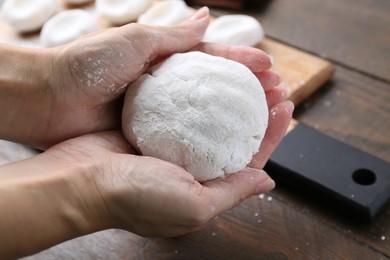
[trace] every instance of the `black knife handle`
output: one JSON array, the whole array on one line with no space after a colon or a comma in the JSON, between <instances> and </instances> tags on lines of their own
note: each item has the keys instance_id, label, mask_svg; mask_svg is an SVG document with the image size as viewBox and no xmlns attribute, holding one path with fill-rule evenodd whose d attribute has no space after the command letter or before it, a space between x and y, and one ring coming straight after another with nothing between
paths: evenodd
<instances>
[{"instance_id":1,"label":"black knife handle","mask_svg":"<svg viewBox=\"0 0 390 260\"><path fill-rule=\"evenodd\" d=\"M369 223L376 217L390 200L390 167L389 163L330 137L302 124L298 124L283 140L271 157L265 168L267 172L276 182L289 187L305 194L344 215L359 222Z\"/></svg>"}]
</instances>

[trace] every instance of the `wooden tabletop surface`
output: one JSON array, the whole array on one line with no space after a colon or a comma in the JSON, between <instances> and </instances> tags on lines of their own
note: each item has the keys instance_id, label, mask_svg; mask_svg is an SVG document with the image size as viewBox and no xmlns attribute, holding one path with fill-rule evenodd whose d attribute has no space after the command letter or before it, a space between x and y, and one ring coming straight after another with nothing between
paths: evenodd
<instances>
[{"instance_id":1,"label":"wooden tabletop surface","mask_svg":"<svg viewBox=\"0 0 390 260\"><path fill-rule=\"evenodd\" d=\"M331 61L336 69L333 79L325 85L309 99L297 108L294 116L297 120L315 128L324 133L389 162L390 156L390 0L326 0L264 0L264 5L245 12L258 18L263 25L268 37ZM30 259L390 259L390 205L372 224L366 225L355 224L339 217L325 208L279 185L275 190L263 196L254 196L235 208L216 218L202 230L182 237L167 239L155 239L145 238L120 230L108 230L66 242L29 258Z\"/></svg>"}]
</instances>

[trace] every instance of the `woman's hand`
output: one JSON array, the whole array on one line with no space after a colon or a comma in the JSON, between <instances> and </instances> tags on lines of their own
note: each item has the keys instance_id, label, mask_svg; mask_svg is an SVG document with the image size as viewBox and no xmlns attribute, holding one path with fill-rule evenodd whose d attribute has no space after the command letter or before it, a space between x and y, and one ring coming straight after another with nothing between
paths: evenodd
<instances>
[{"instance_id":1,"label":"woman's hand","mask_svg":"<svg viewBox=\"0 0 390 260\"><path fill-rule=\"evenodd\" d=\"M270 107L269 126L259 152L255 156L251 166L239 172L229 175L225 178L212 180L202 184L194 180L193 176L179 167L167 162L150 157L138 156L119 132L113 131L90 134L68 140L56 145L39 155L26 160L0 167L0 210L3 214L0 220L0 229L3 233L0 237L0 257L9 258L32 254L69 239L110 228L121 228L145 236L178 236L201 228L212 218L235 206L250 196L269 191L274 187L274 183L266 173L261 170L287 129L293 110L290 102L283 102L283 92L273 88L275 101Z\"/></svg>"},{"instance_id":2,"label":"woman's hand","mask_svg":"<svg viewBox=\"0 0 390 260\"><path fill-rule=\"evenodd\" d=\"M290 122L293 110L292 102L285 101L287 93L285 87L281 85L276 87L267 86L266 91L270 116L267 130L259 151L254 157L248 168L236 173L229 175L224 179L217 179L202 183L197 182L192 175L176 165L154 158L136 155L135 151L128 143L119 132L103 132L80 137L66 141L49 149L46 153L57 158L65 159L71 164L79 164L95 165L95 172L89 175L93 184L91 194L99 194L91 199L83 199L94 203L88 203L86 208L91 209L89 218L100 220L94 223L100 223L100 228L121 228L145 236L176 236L201 228L212 218L235 206L242 201L252 195L270 191L274 186L274 182L262 169L272 153L283 137Z\"/></svg>"},{"instance_id":3,"label":"woman's hand","mask_svg":"<svg viewBox=\"0 0 390 260\"><path fill-rule=\"evenodd\" d=\"M209 22L208 8L202 8L189 20L179 25L167 27L152 27L136 24L131 24L94 33L81 38L69 44L51 49L37 50L18 49L11 52L3 49L4 58L0 65L0 110L9 112L0 114L0 138L18 142L44 149L69 138L89 133L120 128L120 123L123 95L129 84L136 79L152 65L173 53L197 50L238 61L249 67L259 78L266 90L279 83L279 77L269 70L271 63L269 57L263 52L255 48L231 46L200 42Z\"/></svg>"},{"instance_id":4,"label":"woman's hand","mask_svg":"<svg viewBox=\"0 0 390 260\"><path fill-rule=\"evenodd\" d=\"M255 157L254 168L247 168L239 172L229 175L224 179L215 179L202 184L194 180L193 176L181 168L173 164L154 158L136 155L134 151L119 132L104 132L87 135L66 141L51 148L45 152L52 157L67 161L69 164L78 165L84 164L95 165L93 172L87 174L88 178L93 185L88 185L83 189L90 189L89 194L95 194L83 199L90 219L99 225L98 229L113 228L122 228L143 236L176 236L196 230L204 226L209 220L231 208L252 195L267 192L274 188L274 183L268 175L261 170L271 154L283 136L291 118L292 108L289 103L279 101L270 108L273 114L270 118L269 128L260 151ZM75 186L83 187L81 182Z\"/></svg>"}]
</instances>

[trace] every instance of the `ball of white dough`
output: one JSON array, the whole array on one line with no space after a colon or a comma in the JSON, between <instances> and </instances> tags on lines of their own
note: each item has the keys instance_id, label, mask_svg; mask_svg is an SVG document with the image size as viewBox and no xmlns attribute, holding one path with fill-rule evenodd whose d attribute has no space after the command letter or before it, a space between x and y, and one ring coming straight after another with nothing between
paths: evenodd
<instances>
[{"instance_id":1,"label":"ball of white dough","mask_svg":"<svg viewBox=\"0 0 390 260\"><path fill-rule=\"evenodd\" d=\"M193 175L195 179L202 182L242 170L251 160L253 156L258 150L265 133L268 123L268 109L264 91L259 81L249 69L240 63L198 52L192 52L181 54L174 54L166 60L155 66L146 74L130 85L127 91L122 116L122 126L124 134L128 141L144 155L159 158L173 163L182 167Z\"/></svg>"},{"instance_id":2,"label":"ball of white dough","mask_svg":"<svg viewBox=\"0 0 390 260\"><path fill-rule=\"evenodd\" d=\"M22 33L27 32L35 31L40 29L47 20L59 10L59 5L58 0L6 0L3 4L1 10L1 15L5 21L13 27L15 31Z\"/></svg>"},{"instance_id":3,"label":"ball of white dough","mask_svg":"<svg viewBox=\"0 0 390 260\"><path fill-rule=\"evenodd\" d=\"M116 24L123 24L137 20L137 18L151 6L154 0L96 0L96 9L98 14L106 19L110 22Z\"/></svg>"},{"instance_id":4,"label":"ball of white dough","mask_svg":"<svg viewBox=\"0 0 390 260\"><path fill-rule=\"evenodd\" d=\"M250 16L246 15L225 15L217 18L208 28L203 39L204 41L213 42L217 42L229 44L233 45L254 46L258 44L264 37L264 31L260 23L254 18Z\"/></svg>"},{"instance_id":5,"label":"ball of white dough","mask_svg":"<svg viewBox=\"0 0 390 260\"><path fill-rule=\"evenodd\" d=\"M79 9L72 10L66 10L59 13L54 16L46 22L41 31L40 40L43 47L52 47L64 44L72 41L85 34L96 31L99 29L96 19L91 14L86 11Z\"/></svg>"},{"instance_id":6,"label":"ball of white dough","mask_svg":"<svg viewBox=\"0 0 390 260\"><path fill-rule=\"evenodd\" d=\"M168 25L177 24L182 22L190 17L191 13L186 3L182 0L163 0L165 1L160 1L156 3L146 11L146 12L139 16L137 22L141 24L152 25Z\"/></svg>"}]
</instances>

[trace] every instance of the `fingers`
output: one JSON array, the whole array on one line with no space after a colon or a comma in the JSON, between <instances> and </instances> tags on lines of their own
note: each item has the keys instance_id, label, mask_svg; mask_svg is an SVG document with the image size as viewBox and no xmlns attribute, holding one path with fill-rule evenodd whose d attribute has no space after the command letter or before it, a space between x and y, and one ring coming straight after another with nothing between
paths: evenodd
<instances>
[{"instance_id":1,"label":"fingers","mask_svg":"<svg viewBox=\"0 0 390 260\"><path fill-rule=\"evenodd\" d=\"M287 84L283 83L279 85L270 89L265 92L266 96L267 103L269 108L273 107L274 105L284 101L289 97L290 93L289 87Z\"/></svg>"},{"instance_id":2,"label":"fingers","mask_svg":"<svg viewBox=\"0 0 390 260\"><path fill-rule=\"evenodd\" d=\"M264 171L251 168L246 168L239 172L229 175L224 179L217 179L204 183L204 185L207 189L205 195L208 196L209 202L215 210L212 214L216 215L220 214L233 207L252 195L267 192L271 190L275 187L275 183Z\"/></svg>"},{"instance_id":3,"label":"fingers","mask_svg":"<svg viewBox=\"0 0 390 260\"><path fill-rule=\"evenodd\" d=\"M279 103L273 106L270 110L269 120L269 124L266 133L262 142L258 153L253 157L252 162L248 166L258 169L262 169L276 147L280 142L284 136L286 132L292 117L292 113L294 109L294 104L290 101L284 101L286 102Z\"/></svg>"},{"instance_id":4,"label":"fingers","mask_svg":"<svg viewBox=\"0 0 390 260\"><path fill-rule=\"evenodd\" d=\"M281 79L278 73L275 72L270 70L266 70L259 73L255 73L256 77L258 78L261 83L261 84L265 91L269 90L274 87L280 84L281 80Z\"/></svg>"},{"instance_id":5,"label":"fingers","mask_svg":"<svg viewBox=\"0 0 390 260\"><path fill-rule=\"evenodd\" d=\"M208 7L205 7L200 9L188 20L178 25L172 26L152 26L138 25L138 39L134 34L134 24L130 24L122 27L123 35L132 42L140 42L140 47L138 51L143 52L146 60L145 62L152 62L155 58L165 56L178 52L184 52L198 44L203 36L209 23L210 16Z\"/></svg>"},{"instance_id":6,"label":"fingers","mask_svg":"<svg viewBox=\"0 0 390 260\"><path fill-rule=\"evenodd\" d=\"M191 50L196 51L201 51L208 54L222 57L236 61L248 67L251 71L255 73L259 73L270 68L272 64L269 56L264 52L256 48L240 46L233 46L224 44L216 43L200 43Z\"/></svg>"}]
</instances>

